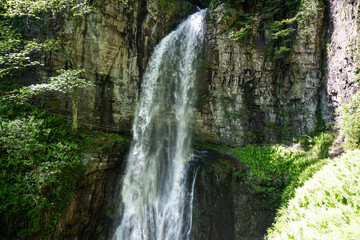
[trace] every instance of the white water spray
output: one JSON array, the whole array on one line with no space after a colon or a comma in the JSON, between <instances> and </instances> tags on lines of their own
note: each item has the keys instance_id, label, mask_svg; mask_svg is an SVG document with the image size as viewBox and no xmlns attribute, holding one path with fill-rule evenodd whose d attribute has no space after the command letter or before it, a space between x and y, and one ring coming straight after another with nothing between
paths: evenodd
<instances>
[{"instance_id":1,"label":"white water spray","mask_svg":"<svg viewBox=\"0 0 360 240\"><path fill-rule=\"evenodd\" d=\"M190 146L191 136L189 128L189 123L192 116L195 99L194 83L198 57L204 37L204 31L206 10L202 10L192 15L161 41L155 49L144 74L139 104L135 116L133 128L133 140L122 185L122 202L121 213L122 219L113 237L114 240L177 240L188 239L191 226L192 194L190 201L186 192L186 163L190 157Z\"/></svg>"}]
</instances>

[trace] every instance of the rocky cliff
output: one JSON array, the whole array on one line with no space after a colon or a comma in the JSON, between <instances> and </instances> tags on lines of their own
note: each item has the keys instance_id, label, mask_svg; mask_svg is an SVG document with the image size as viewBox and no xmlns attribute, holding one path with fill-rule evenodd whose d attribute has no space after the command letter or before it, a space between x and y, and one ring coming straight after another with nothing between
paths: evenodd
<instances>
[{"instance_id":1,"label":"rocky cliff","mask_svg":"<svg viewBox=\"0 0 360 240\"><path fill-rule=\"evenodd\" d=\"M204 161L197 164L192 171L197 173L195 185L193 209L193 216L192 239L201 240L213 240L224 239L228 240L237 239L261 240L266 233L267 228L270 227L275 215L278 200L263 193L259 193L252 188L248 182L251 178L246 172L248 168L247 164L242 164L236 159L225 153L212 150L201 150ZM281 188L280 184L276 182L275 187Z\"/></svg>"},{"instance_id":2,"label":"rocky cliff","mask_svg":"<svg viewBox=\"0 0 360 240\"><path fill-rule=\"evenodd\" d=\"M213 150L207 150L199 147L196 151L197 160L192 161L189 171L189 176L187 189L190 194L194 178L195 176L193 211L193 225L191 233L191 239L203 240L232 239L262 239L273 220L279 200L270 195L256 191L248 184L255 179L247 174L248 166L241 163L236 159L225 153ZM94 151L88 152L89 162L85 178L77 187L72 200L65 214L58 223L55 230L47 239L63 240L67 239L90 240L103 240L110 239L119 222L119 213L121 182L123 176L124 160L129 142L121 143L107 139L107 143ZM283 183L277 182L274 187L281 189Z\"/></svg>"},{"instance_id":3,"label":"rocky cliff","mask_svg":"<svg viewBox=\"0 0 360 240\"><path fill-rule=\"evenodd\" d=\"M129 133L140 89L141 78L149 58L156 44L185 17L196 10L195 6L186 1L140 0L125 1L107 0L93 1L93 12L79 19L72 19L65 21L59 35L68 40L62 50L49 55L45 60L46 65L53 69L74 67L75 63L77 68L86 70L85 77L95 83L95 87L81 93L79 106L80 122L100 127L105 130ZM69 114L70 98L60 96L48 106L54 111L60 111L64 115Z\"/></svg>"},{"instance_id":4,"label":"rocky cliff","mask_svg":"<svg viewBox=\"0 0 360 240\"><path fill-rule=\"evenodd\" d=\"M355 82L359 52L358 47L359 1L332 1L308 0L300 3L293 14L271 15L264 13L261 9L269 6L264 3L240 3L234 8L222 3L209 11L207 41L204 47L202 67L197 74L198 103L193 124L195 139L235 146L251 143L266 144L288 139L312 131L325 122L328 126L332 123L334 110L357 89ZM80 113L82 122L108 130L130 134L134 111L139 95L142 75L149 57L155 46L171 29L187 15L195 10L195 6L189 2L200 3L207 1L190 1L134 0L125 5L123 1L102 0L93 3L95 11L79 20L67 21L59 34L70 39L61 51L53 54L46 60L52 68L70 67L74 62L86 71L86 77L96 84L94 88L82 93L80 100ZM51 102L53 109L62 109L62 114L69 114L70 97Z\"/></svg>"},{"instance_id":5,"label":"rocky cliff","mask_svg":"<svg viewBox=\"0 0 360 240\"><path fill-rule=\"evenodd\" d=\"M197 128L196 135L209 141L214 141L234 146L250 143L269 143L315 130L317 121L317 115L321 110L326 111L320 103L324 84L323 62L324 56L322 51L324 44L326 22L325 13L325 6L318 1L309 1L311 5L301 5L300 10L293 19L287 19L290 23L281 23L281 19L277 20L270 18L249 6L244 10L250 14L249 29L246 36L242 38L230 37L235 35L238 30L232 27L237 19L236 12L231 13L224 5L219 5L211 14L210 20L214 24L209 24L208 41L203 76L199 79L205 87L201 88L200 98L201 102L198 109L197 124L205 126ZM280 41L276 34L280 34L272 29L276 22L285 26L289 30L289 34L283 37L286 43Z\"/></svg>"},{"instance_id":6,"label":"rocky cliff","mask_svg":"<svg viewBox=\"0 0 360 240\"><path fill-rule=\"evenodd\" d=\"M113 134L107 137L100 134L95 148L88 148L87 153L88 167L84 178L77 186L71 202L64 215L57 224L55 231L51 235L46 237L46 239L55 239L59 240L66 239L74 239L84 240L89 239L106 240L111 236L113 229L113 225L117 219L117 210L121 201L120 198L121 181L123 172L125 156L128 150L130 141L124 140L119 142L119 136Z\"/></svg>"},{"instance_id":7,"label":"rocky cliff","mask_svg":"<svg viewBox=\"0 0 360 240\"><path fill-rule=\"evenodd\" d=\"M360 51L359 44L360 9L358 0L332 0L327 2L307 0L291 15L270 16L261 12L262 5L241 3L236 10L222 3L208 13L207 40L202 53L203 61L196 78L198 98L193 125L195 138L199 140L235 146L251 143L268 144L308 132L334 121L334 110L357 90ZM53 53L47 60L52 68L70 67L75 61L78 67L85 69L87 78L96 84L95 88L82 92L80 103L81 121L106 130L130 133L134 111L139 95L142 75L153 48L179 21L195 9L193 5L183 1L132 0L127 6L123 1L102 0L94 3L95 12L78 20L66 22L60 34L70 38L62 52ZM275 214L275 205L268 204L248 186L234 176L234 169L246 169L228 159L224 165L221 157L205 164L199 171L195 190L193 239L261 239ZM119 202L116 196L115 182L121 178L121 157L94 156L86 178L77 191L65 218L61 220L52 239L106 239L111 233L110 228ZM71 99L60 97L54 107L66 113Z\"/></svg>"},{"instance_id":8,"label":"rocky cliff","mask_svg":"<svg viewBox=\"0 0 360 240\"><path fill-rule=\"evenodd\" d=\"M360 67L359 61L360 57L360 1L356 0L351 1L329 0L330 18L329 39L327 45L327 79L326 77L327 94L329 95L334 106L338 107L343 102L348 100L357 90L357 83L359 79L358 75Z\"/></svg>"}]
</instances>

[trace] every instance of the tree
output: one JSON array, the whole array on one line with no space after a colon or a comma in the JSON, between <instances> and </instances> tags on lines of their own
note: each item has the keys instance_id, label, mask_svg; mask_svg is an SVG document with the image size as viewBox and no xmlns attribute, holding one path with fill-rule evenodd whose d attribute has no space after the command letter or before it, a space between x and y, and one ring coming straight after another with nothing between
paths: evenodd
<instances>
[{"instance_id":1,"label":"tree","mask_svg":"<svg viewBox=\"0 0 360 240\"><path fill-rule=\"evenodd\" d=\"M72 107L72 130L75 131L77 130L78 118L78 92L79 88L86 88L94 85L90 82L84 79L80 78L80 74L84 71L80 70L64 70L62 69L57 71L58 75L50 78L48 82L46 83L30 85L31 86L21 88L12 92L10 99L15 99L21 101L25 101L30 98L37 95L48 92L53 91L61 92L66 93L64 92L72 91L73 98Z\"/></svg>"},{"instance_id":2,"label":"tree","mask_svg":"<svg viewBox=\"0 0 360 240\"><path fill-rule=\"evenodd\" d=\"M5 2L0 4L1 17L4 21L0 25L0 79L8 76L20 69L25 69L32 66L40 65L40 62L36 60L36 53L57 50L57 47L61 41L58 39L46 39L42 41L39 39L25 40L20 33L11 27L11 21L15 19L20 19L26 23L30 21L29 18L33 21L39 20L45 16L54 16L58 14L62 14L69 18L75 18L91 12L91 8L86 0L83 0L76 3L74 0L49 0L45 1L31 0L5 0ZM33 85L25 87L14 93L11 98L25 100L33 96L49 91L58 91L62 92L72 90L73 100L72 108L73 124L73 130L77 131L78 99L78 94L79 88L85 88L93 85L80 77L80 74L84 71L78 70L75 57L70 56L73 68L69 70L59 70L57 76L51 77L49 81L45 83ZM70 54L63 53L68 56Z\"/></svg>"}]
</instances>

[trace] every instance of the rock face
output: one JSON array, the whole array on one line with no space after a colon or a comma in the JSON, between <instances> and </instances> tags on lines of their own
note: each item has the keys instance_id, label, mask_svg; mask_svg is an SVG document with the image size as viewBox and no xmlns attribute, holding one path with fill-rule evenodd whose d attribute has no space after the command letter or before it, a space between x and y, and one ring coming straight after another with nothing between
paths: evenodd
<instances>
[{"instance_id":1,"label":"rock face","mask_svg":"<svg viewBox=\"0 0 360 240\"><path fill-rule=\"evenodd\" d=\"M323 59L321 48L325 43L324 27L326 23L324 19L325 7L316 1L312 1L315 9L308 9L304 5L296 24L289 27L294 31L290 37L291 39L290 51L279 58L273 55L280 52L280 46L274 46L272 37L269 32L269 28L273 21L261 17L255 14L252 21L250 36L244 40L235 40L230 37L234 32L230 27L237 18L229 15L222 4L211 13L210 21L216 24L209 24L208 41L203 73L200 74L200 85L207 86L200 89L200 101L197 114L196 127L196 136L204 140L235 146L250 143L269 143L314 130L317 122L317 113L321 112L320 97L323 90L324 75L321 63Z\"/></svg>"},{"instance_id":2,"label":"rock face","mask_svg":"<svg viewBox=\"0 0 360 240\"><path fill-rule=\"evenodd\" d=\"M202 67L196 75L198 98L193 125L195 139L234 146L252 143L267 144L315 130L320 118L329 124L333 119L333 110L350 97L357 89L355 72L359 71L360 49L359 45L360 1L330 0L328 8L315 0L308 0L299 14L296 22L289 24L291 31L285 48L275 44L269 28L273 23L272 19L263 18L255 12L251 16L251 32L242 40L231 37L237 33L230 27L237 17L220 5L209 13L209 23ZM128 7L120 1L102 0L94 3L95 12L81 19L66 22L60 34L71 38L62 51L53 54L45 60L53 69L68 67L76 63L77 67L85 69L87 78L97 85L93 88L81 93L79 109L81 121L101 129L129 133L140 90L142 73L155 46L179 21L194 10L194 6L184 1L132 0ZM234 176L234 169L240 169L228 159L223 165L220 158L205 165L199 173L195 189L193 239L262 239L275 214L275 204L269 204ZM57 229L51 239L105 239L109 237L119 201L115 186L121 178L122 156L100 156L94 155L85 180L79 187L65 217L60 222ZM53 108L60 108L63 114L69 114L70 98L64 96L55 99ZM330 14L329 25L326 17L326 13ZM257 209L256 215L252 209Z\"/></svg>"},{"instance_id":3,"label":"rock face","mask_svg":"<svg viewBox=\"0 0 360 240\"><path fill-rule=\"evenodd\" d=\"M328 12L326 6L317 0L309 0L302 6L295 22L288 24L291 34L283 39L288 43L284 49L279 41L275 41L270 28L275 20L271 18L264 17L256 10L251 12L251 29L244 40L235 40L236 31L231 26L237 22L236 13L226 10L223 4L210 11L206 46L203 51L204 61L197 75L198 102L193 125L195 139L234 146L252 143L268 144L313 131L322 119L328 124L332 124L334 108L338 107L344 99L348 99L356 89L354 72L358 69L359 43L357 36L359 27L359 0L349 1L332 0L329 4L330 25L326 16ZM53 68L66 68L76 63L77 67L85 69L87 78L97 84L94 88L88 89L81 94L79 107L80 121L104 130L129 134L141 86L141 78L149 58L156 44L186 16L195 10L195 6L184 0L179 1L150 0L146 1L134 0L125 5L122 1L102 0L94 4L94 12L79 20L72 20L65 23L60 35L66 36L70 39L63 50L53 54L45 61ZM51 103L54 110L60 109L63 115L70 115L69 109L71 97L61 97ZM329 24L331 31L327 31Z\"/></svg>"},{"instance_id":4,"label":"rock face","mask_svg":"<svg viewBox=\"0 0 360 240\"><path fill-rule=\"evenodd\" d=\"M246 166L240 164L237 160L218 152L209 152L205 162L200 164L195 184L193 211L193 223L191 239L198 240L216 240L220 239L233 240L257 240L264 239L267 228L270 227L275 216L277 204L275 199L256 192L246 183Z\"/></svg>"},{"instance_id":5,"label":"rock face","mask_svg":"<svg viewBox=\"0 0 360 240\"><path fill-rule=\"evenodd\" d=\"M112 225L116 222L117 212L120 202L120 185L124 164L124 159L127 147L125 148L116 142L110 142L108 147L101 150L102 153L98 152L89 153L89 159L88 168L84 179L77 187L73 199L68 208L64 216L57 225L55 230L48 239L56 239L59 240L64 239L92 240L90 239L104 240L109 239L112 229Z\"/></svg>"},{"instance_id":6,"label":"rock face","mask_svg":"<svg viewBox=\"0 0 360 240\"><path fill-rule=\"evenodd\" d=\"M216 240L221 239L232 240L257 240L263 239L267 229L271 224L275 215L277 205L275 199L256 192L245 182L249 181L246 171L248 167L224 153L206 149L206 154L202 156L203 161L194 163L188 176L195 176L195 171L198 173L194 187L193 216L193 222L191 234L191 239L198 240ZM68 239L81 240L103 240L110 239L119 222L118 209L121 202L120 196L121 184L127 147L114 142L108 144L108 148L102 148L101 152L91 152L86 178L77 186L73 199L64 216L57 225L55 231L46 239L64 240ZM193 178L188 179L188 192L192 187ZM236 176L236 172L241 173Z\"/></svg>"},{"instance_id":7,"label":"rock face","mask_svg":"<svg viewBox=\"0 0 360 240\"><path fill-rule=\"evenodd\" d=\"M359 36L360 32L360 1L356 0L351 1L331 0L329 4L330 12L330 41L328 47L328 55L327 62L328 66L327 75L327 92L333 103L337 108L342 102L346 101L357 91L357 87L355 81L360 76L356 76L356 71L359 71L360 67L360 40Z\"/></svg>"},{"instance_id":8,"label":"rock face","mask_svg":"<svg viewBox=\"0 0 360 240\"><path fill-rule=\"evenodd\" d=\"M79 104L79 114L82 122L106 130L130 133L134 112L140 91L141 77L147 62L156 44L175 26L185 17L196 10L195 6L185 1L131 0L126 5L123 1L111 0L94 1L94 12L79 19L68 20L60 32L60 36L66 36L69 40L62 50L54 53L44 61L53 69L75 67L86 70L85 77L95 83L96 87L87 90L81 94ZM58 101L53 101L53 110L61 109L63 115L69 114L70 98L61 96Z\"/></svg>"}]
</instances>

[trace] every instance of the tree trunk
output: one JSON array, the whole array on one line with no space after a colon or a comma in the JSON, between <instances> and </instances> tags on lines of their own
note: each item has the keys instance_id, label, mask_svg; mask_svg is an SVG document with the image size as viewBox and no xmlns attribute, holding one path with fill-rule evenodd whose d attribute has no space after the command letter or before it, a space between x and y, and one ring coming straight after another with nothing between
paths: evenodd
<instances>
[{"instance_id":1,"label":"tree trunk","mask_svg":"<svg viewBox=\"0 0 360 240\"><path fill-rule=\"evenodd\" d=\"M78 87L74 87L73 92L72 110L72 129L73 131L77 131L78 117Z\"/></svg>"}]
</instances>

